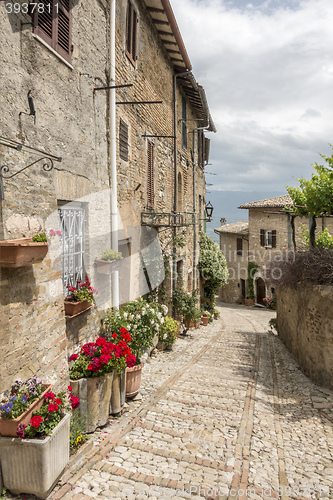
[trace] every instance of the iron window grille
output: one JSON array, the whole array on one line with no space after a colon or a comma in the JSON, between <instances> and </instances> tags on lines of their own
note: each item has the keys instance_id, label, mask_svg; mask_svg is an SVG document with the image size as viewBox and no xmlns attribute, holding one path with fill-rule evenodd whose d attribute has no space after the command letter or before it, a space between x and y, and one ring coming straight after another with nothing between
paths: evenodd
<instances>
[{"instance_id":1,"label":"iron window grille","mask_svg":"<svg viewBox=\"0 0 333 500\"><path fill-rule=\"evenodd\" d=\"M69 207L67 206L58 208L59 227L62 235L61 241L62 249L61 255L64 297L66 297L69 293L68 286L76 286L77 280L84 281L85 277L84 270L84 257L85 235L85 212L83 207Z\"/></svg>"}]
</instances>

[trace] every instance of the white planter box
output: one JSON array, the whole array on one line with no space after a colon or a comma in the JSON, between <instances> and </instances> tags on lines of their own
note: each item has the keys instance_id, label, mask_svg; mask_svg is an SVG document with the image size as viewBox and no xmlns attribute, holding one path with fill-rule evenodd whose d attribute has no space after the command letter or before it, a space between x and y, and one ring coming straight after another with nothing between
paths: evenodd
<instances>
[{"instance_id":1,"label":"white planter box","mask_svg":"<svg viewBox=\"0 0 333 500\"><path fill-rule=\"evenodd\" d=\"M4 486L14 494L18 495L22 493L33 494L41 498L46 498L64 470L69 460L69 444L70 422L70 415L67 413L54 430L51 435L42 440L13 438L5 437L0 437L0 465L2 470L3 482Z\"/></svg>"}]
</instances>

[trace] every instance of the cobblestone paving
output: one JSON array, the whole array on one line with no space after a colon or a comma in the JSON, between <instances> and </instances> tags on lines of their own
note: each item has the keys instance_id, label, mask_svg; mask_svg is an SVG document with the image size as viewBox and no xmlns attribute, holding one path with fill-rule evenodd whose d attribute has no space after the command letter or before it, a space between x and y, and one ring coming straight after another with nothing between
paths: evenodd
<instances>
[{"instance_id":1,"label":"cobblestone paving","mask_svg":"<svg viewBox=\"0 0 333 500\"><path fill-rule=\"evenodd\" d=\"M277 336L268 330L268 321L275 313L265 309L224 305L220 307L221 319L197 330L190 330L188 336L177 340L172 352L156 353L144 367L141 395L137 400L129 402L124 414L118 419L112 417L107 426L93 434L91 440L77 457L72 458L70 466L48 499L57 500L92 498L172 499L187 498L226 499L235 500L277 498L333 498L333 392L315 385L301 372ZM21 495L27 499L34 497Z\"/></svg>"}]
</instances>

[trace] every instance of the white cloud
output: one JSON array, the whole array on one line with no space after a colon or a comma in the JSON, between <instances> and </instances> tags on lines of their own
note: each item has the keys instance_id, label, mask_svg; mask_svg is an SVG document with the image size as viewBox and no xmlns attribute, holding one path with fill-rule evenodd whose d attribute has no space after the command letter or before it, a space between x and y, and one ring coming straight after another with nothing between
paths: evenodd
<instances>
[{"instance_id":1,"label":"white cloud","mask_svg":"<svg viewBox=\"0 0 333 500\"><path fill-rule=\"evenodd\" d=\"M212 140L211 157L213 165L209 169L220 174L207 182L217 184L211 189L254 190L275 189L284 193L286 184L297 184L293 177L311 176L311 164L320 160L318 152L330 155L332 139L333 85L333 31L330 26L333 15L333 0L254 0L250 2L243 0L183 0L179 3L174 0L172 6L192 64L195 77L205 88L212 116L218 130L216 136L210 135Z\"/></svg>"}]
</instances>

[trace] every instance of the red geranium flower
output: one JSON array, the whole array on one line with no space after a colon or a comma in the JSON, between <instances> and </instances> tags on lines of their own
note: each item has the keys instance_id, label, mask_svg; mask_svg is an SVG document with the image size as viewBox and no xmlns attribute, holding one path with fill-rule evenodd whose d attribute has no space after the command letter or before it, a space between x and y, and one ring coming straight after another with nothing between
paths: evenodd
<instances>
[{"instance_id":1,"label":"red geranium flower","mask_svg":"<svg viewBox=\"0 0 333 500\"><path fill-rule=\"evenodd\" d=\"M33 416L31 420L30 419L30 423L33 427L38 428L41 423L43 422L43 418L40 416Z\"/></svg>"},{"instance_id":2,"label":"red geranium flower","mask_svg":"<svg viewBox=\"0 0 333 500\"><path fill-rule=\"evenodd\" d=\"M45 394L45 399L53 400L55 397L54 393L50 392Z\"/></svg>"},{"instance_id":3,"label":"red geranium flower","mask_svg":"<svg viewBox=\"0 0 333 500\"><path fill-rule=\"evenodd\" d=\"M59 410L58 409L58 405L53 403L50 403L47 410L50 412L55 411Z\"/></svg>"}]
</instances>

